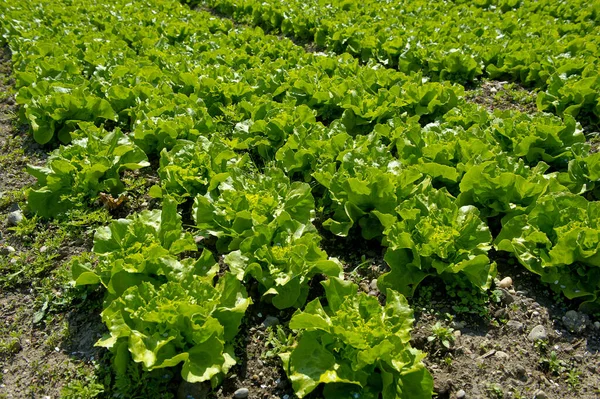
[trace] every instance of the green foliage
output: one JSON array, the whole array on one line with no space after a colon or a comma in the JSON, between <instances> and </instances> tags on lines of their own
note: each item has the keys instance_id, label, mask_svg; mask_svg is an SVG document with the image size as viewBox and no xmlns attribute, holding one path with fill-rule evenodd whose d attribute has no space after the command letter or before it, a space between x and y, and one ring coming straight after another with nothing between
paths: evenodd
<instances>
[{"instance_id":1,"label":"green foliage","mask_svg":"<svg viewBox=\"0 0 600 399\"><path fill-rule=\"evenodd\" d=\"M75 138L71 144L52 152L45 167L29 166L28 170L37 180L36 186L27 193L29 207L40 216L47 217L55 216L75 208L83 208L96 198L100 191L117 195L125 189L120 174L125 170L134 170L149 166L146 154L118 129L108 133L104 128L98 128L91 124L80 124L81 130L73 133Z\"/></svg>"},{"instance_id":2,"label":"green foliage","mask_svg":"<svg viewBox=\"0 0 600 399\"><path fill-rule=\"evenodd\" d=\"M175 202L166 197L162 211L145 211L133 217L113 221L109 227L99 229L94 240L94 251L98 257L98 265L93 270L90 264L73 263L72 267L75 284L102 284L108 289L102 318L110 333L96 344L115 351L115 366L118 374L125 372L129 357L149 370L172 367L182 362L182 377L191 382L211 381L215 385L235 362L231 345L246 309L251 302L240 282L229 273L213 283L218 267L211 254L206 250L197 258L180 259L177 255L185 251L196 251L196 246L189 233L183 233Z\"/></svg>"},{"instance_id":3,"label":"green foliage","mask_svg":"<svg viewBox=\"0 0 600 399\"><path fill-rule=\"evenodd\" d=\"M455 337L453 333L454 329L447 327L442 326L441 322L436 322L432 329L432 334L427 338L428 342L437 342L441 344L445 349L450 349L453 343L454 343Z\"/></svg>"},{"instance_id":4,"label":"green foliage","mask_svg":"<svg viewBox=\"0 0 600 399\"><path fill-rule=\"evenodd\" d=\"M385 259L391 268L390 272L381 276L378 281L378 286L384 288L394 288L406 295L412 295L417 285L426 277L433 274L448 275L459 274L471 282L474 286L484 291L490 287L496 268L495 264L486 256L491 246L492 237L488 227L479 217L479 211L473 205L458 206L455 199L444 189L438 190L426 185L420 194L415 195L401 203L396 209L399 219L388 224L384 232L387 249Z\"/></svg>"},{"instance_id":5,"label":"green foliage","mask_svg":"<svg viewBox=\"0 0 600 399\"><path fill-rule=\"evenodd\" d=\"M200 233L218 237L217 248L224 252L240 249L244 247L246 251L257 246L251 242L255 239L260 240L260 235L269 239L291 224L294 232L299 228L298 235L302 235L302 231L307 228L314 217L314 201L309 184L290 181L280 169L268 168L262 174L257 171L247 172L233 168L226 179L220 183L215 191L196 196L193 208L193 215Z\"/></svg>"},{"instance_id":6,"label":"green foliage","mask_svg":"<svg viewBox=\"0 0 600 399\"><path fill-rule=\"evenodd\" d=\"M598 222L599 202L588 202L585 198L569 193L561 192L540 197L535 205L528 214L512 217L504 221L502 231L495 241L498 249L512 252L523 266L542 277L542 281L549 283L554 290L560 291L570 299L579 298L583 301L583 306L595 308L599 290L598 282L600 278L598 266L599 245Z\"/></svg>"},{"instance_id":7,"label":"green foliage","mask_svg":"<svg viewBox=\"0 0 600 399\"><path fill-rule=\"evenodd\" d=\"M238 20L305 40L314 40L319 47L340 54L348 53L363 62L391 67L405 73L421 72L437 80L447 80L461 83L472 82L483 75L496 80L510 80L541 88L536 104L540 110L553 112L562 116L576 116L582 119L597 119L600 114L598 98L600 83L598 72L600 48L597 7L589 2L578 0L567 10L563 4L551 1L483 2L458 1L431 4L423 1L405 1L385 3L375 0L367 0L359 5L341 1L329 4L325 8L319 0L274 0L267 2L256 0L185 0L190 3L207 5Z\"/></svg>"},{"instance_id":8,"label":"green foliage","mask_svg":"<svg viewBox=\"0 0 600 399\"><path fill-rule=\"evenodd\" d=\"M334 277L322 283L325 288L328 306L324 308L318 298L311 302L301 311L296 311L290 322L290 328L299 331L298 342L290 352L280 354L287 374L297 395L301 398L313 391L319 384L326 384L323 394L325 398L351 397L355 395L368 398L427 398L432 396L433 380L421 362L424 356L421 352L410 347L410 331L413 322L412 313L404 297L392 290L387 290L387 303L382 307L376 298L358 292L355 284Z\"/></svg>"},{"instance_id":9,"label":"green foliage","mask_svg":"<svg viewBox=\"0 0 600 399\"><path fill-rule=\"evenodd\" d=\"M179 140L171 150L163 149L161 153L160 166L158 171L162 188L159 197L166 193L180 198L193 197L199 194L203 195L217 188L218 184L227 178L231 169L240 168L249 161L248 156L240 156L224 144L218 139L209 140L204 137L199 137L197 142Z\"/></svg>"}]
</instances>

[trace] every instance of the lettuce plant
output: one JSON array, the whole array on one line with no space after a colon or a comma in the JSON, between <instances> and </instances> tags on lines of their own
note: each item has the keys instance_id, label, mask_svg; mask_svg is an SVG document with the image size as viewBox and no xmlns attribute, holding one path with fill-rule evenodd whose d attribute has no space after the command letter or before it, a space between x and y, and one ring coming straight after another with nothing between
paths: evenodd
<instances>
[{"instance_id":1,"label":"lettuce plant","mask_svg":"<svg viewBox=\"0 0 600 399\"><path fill-rule=\"evenodd\" d=\"M247 276L251 276L258 282L264 297L269 298L275 307L282 309L303 306L309 294L309 282L315 275L320 274L335 277L343 276L342 267L339 261L329 258L325 252L318 247L321 239L312 225L303 225L291 220L283 224L286 229L273 236L257 233L253 239L249 239L242 243L241 250L233 251L224 258L230 269L240 280Z\"/></svg>"},{"instance_id":2,"label":"lettuce plant","mask_svg":"<svg viewBox=\"0 0 600 399\"><path fill-rule=\"evenodd\" d=\"M583 307L597 310L599 306L598 296L600 292L600 224L600 202L591 202L580 196L567 192L547 194L539 198L534 206L528 214L514 216L503 223L501 232L494 242L498 249L512 253L525 268L538 275L555 290L561 292L570 299L579 298L583 301Z\"/></svg>"},{"instance_id":3,"label":"lettuce plant","mask_svg":"<svg viewBox=\"0 0 600 399\"><path fill-rule=\"evenodd\" d=\"M267 168L264 173L248 172L237 169L231 169L229 177L220 183L216 191L196 196L193 208L193 216L200 233L218 237L217 246L221 253L239 249L244 241L254 236L256 230L265 230L276 231L282 223L292 219L303 225L309 225L314 217L314 201L309 184L297 182L290 182L282 171L274 168Z\"/></svg>"},{"instance_id":4,"label":"lettuce plant","mask_svg":"<svg viewBox=\"0 0 600 399\"><path fill-rule=\"evenodd\" d=\"M433 379L422 363L424 354L410 346L410 332L414 319L405 298L391 289L387 290L386 303L383 307L376 298L358 292L356 284L336 278L330 278L322 283L326 292L327 306L323 307L320 299L315 299L293 315L289 327L298 332L297 342L286 352L280 354L286 372L298 397L302 399L321 384L325 384L323 394L324 398L415 399L431 398L433 391Z\"/></svg>"},{"instance_id":5,"label":"lettuce plant","mask_svg":"<svg viewBox=\"0 0 600 399\"><path fill-rule=\"evenodd\" d=\"M44 217L52 217L76 207L81 207L96 199L100 192L106 192L117 195L125 189L121 179L121 173L125 170L136 170L150 165L144 152L137 146L118 128L111 132L107 132L103 127L99 128L90 123L81 123L80 130L73 133L75 138L70 145L61 147L50 154L46 166L29 166L28 170L30 174L37 178L37 184L28 191L28 204L33 211Z\"/></svg>"},{"instance_id":6,"label":"lettuce plant","mask_svg":"<svg viewBox=\"0 0 600 399\"><path fill-rule=\"evenodd\" d=\"M153 190L156 197L166 194L182 199L203 195L219 186L217 185L227 178L231 169L243 167L250 159L247 155L239 155L232 150L218 139L214 138L210 140L202 136L195 142L180 139L171 150L163 149L161 152L160 165L158 173L162 183Z\"/></svg>"},{"instance_id":7,"label":"lettuce plant","mask_svg":"<svg viewBox=\"0 0 600 399\"><path fill-rule=\"evenodd\" d=\"M496 271L496 264L491 262L487 254L491 247L492 236L486 223L481 220L479 210L471 205L459 206L446 189L437 190L428 185L421 192L402 202L396 209L398 220L385 218L386 224L384 244L388 247L385 256L386 262L390 265L391 271L381 276L377 282L383 288L392 288L406 295L412 295L416 287L425 277L436 274L446 278L457 274L468 280L476 287L482 290L489 289Z\"/></svg>"},{"instance_id":8,"label":"lettuce plant","mask_svg":"<svg viewBox=\"0 0 600 399\"><path fill-rule=\"evenodd\" d=\"M212 381L215 385L236 361L231 345L247 308L251 302L242 284L234 275L227 273L214 282L219 268L211 253L205 249L197 258L182 257L183 253L197 250L191 235L182 231L181 218L177 213L175 200L166 197L162 211L146 211L128 218L113 221L110 226L99 229L95 236L93 249L99 259L95 269L91 265L74 262L72 270L75 283L81 285L101 283L107 290L102 318L110 332L95 344L116 351L115 363L117 371L125 369L128 357L142 364L146 370L175 366L183 361L182 376L188 382Z\"/></svg>"}]
</instances>

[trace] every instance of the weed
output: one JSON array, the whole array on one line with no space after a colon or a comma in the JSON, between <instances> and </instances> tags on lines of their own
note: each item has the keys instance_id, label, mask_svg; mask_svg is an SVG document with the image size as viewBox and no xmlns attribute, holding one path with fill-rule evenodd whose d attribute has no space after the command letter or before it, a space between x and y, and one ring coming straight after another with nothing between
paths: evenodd
<instances>
[{"instance_id":1,"label":"weed","mask_svg":"<svg viewBox=\"0 0 600 399\"><path fill-rule=\"evenodd\" d=\"M558 358L556 352L552 351L549 357L542 357L539 362L540 362L540 366L544 371L549 372L554 375L559 375L566 370L566 363Z\"/></svg>"},{"instance_id":2,"label":"weed","mask_svg":"<svg viewBox=\"0 0 600 399\"><path fill-rule=\"evenodd\" d=\"M493 399L501 399L505 396L500 386L496 384L489 384L487 387L488 396Z\"/></svg>"},{"instance_id":3,"label":"weed","mask_svg":"<svg viewBox=\"0 0 600 399\"><path fill-rule=\"evenodd\" d=\"M574 368L568 371L567 379L567 383L568 383L570 389L575 390L579 389L580 379L580 372Z\"/></svg>"},{"instance_id":4,"label":"weed","mask_svg":"<svg viewBox=\"0 0 600 399\"><path fill-rule=\"evenodd\" d=\"M291 333L287 333L282 326L279 325L270 327L267 330L266 342L266 346L271 348L263 356L267 358L273 357L288 350L293 344L294 338Z\"/></svg>"},{"instance_id":5,"label":"weed","mask_svg":"<svg viewBox=\"0 0 600 399\"><path fill-rule=\"evenodd\" d=\"M440 322L436 322L432 329L432 334L427 338L428 342L437 342L442 344L444 348L450 349L453 343L454 343L455 337L453 333L455 329L448 327L444 327Z\"/></svg>"}]
</instances>

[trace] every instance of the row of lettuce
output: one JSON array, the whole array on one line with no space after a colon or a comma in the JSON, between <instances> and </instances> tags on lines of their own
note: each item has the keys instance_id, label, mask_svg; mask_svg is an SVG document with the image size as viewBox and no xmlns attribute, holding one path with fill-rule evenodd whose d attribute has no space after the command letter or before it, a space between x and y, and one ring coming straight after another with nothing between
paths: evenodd
<instances>
[{"instance_id":1,"label":"row of lettuce","mask_svg":"<svg viewBox=\"0 0 600 399\"><path fill-rule=\"evenodd\" d=\"M446 1L442 2L368 0L360 3L347 1L326 2L318 0L186 0L186 2L210 7L239 21L283 33L305 41L314 41L319 47L338 53L349 53L365 62L374 61L406 73L421 71L435 79L467 83L483 75L495 79L517 81L525 85L542 88L537 100L539 110L597 119L600 114L600 8L596 2L583 1L523 0Z\"/></svg>"},{"instance_id":2,"label":"row of lettuce","mask_svg":"<svg viewBox=\"0 0 600 399\"><path fill-rule=\"evenodd\" d=\"M355 57L308 53L289 41L191 10L173 1L46 1L0 2L2 34L12 50L23 120L31 125L34 137L39 143L66 143L51 153L46 166L29 168L39 183L28 194L29 208L44 217L55 217L77 207L91 206L101 192L122 193L122 172L148 167L157 158L160 181L149 193L163 201L163 211L145 211L98 230L93 243L99 264L74 264L77 284L103 284L107 292L102 316L110 333L97 344L113 349L117 372L123 372L130 357L148 370L178 366L187 382L211 381L215 387L235 362L232 344L250 302L244 284L256 280L262 299L281 309L298 308L289 325L297 332L295 345L280 356L297 395L302 398L324 382L326 397L431 398L432 380L422 363L423 354L409 346L412 313L405 300L427 276L438 276L450 283L480 290L489 289L497 267L488 255L492 248L513 253L523 266L542 277L552 288L595 309L600 289L598 203L593 201L600 172L600 155L591 153L579 125L568 115L563 119L545 114L532 116L516 112L488 112L462 99L463 88L373 65L362 66ZM324 227L339 236L360 234L385 246L390 271L379 278L377 287L387 295L385 307L343 279L342 265L319 248L320 237L313 223L318 216ZM191 235L183 229L177 206L190 206L197 237L216 237L216 254L200 250ZM319 298L306 304L313 276L325 275L326 308ZM228 269L223 273L213 256L221 257Z\"/></svg>"}]
</instances>

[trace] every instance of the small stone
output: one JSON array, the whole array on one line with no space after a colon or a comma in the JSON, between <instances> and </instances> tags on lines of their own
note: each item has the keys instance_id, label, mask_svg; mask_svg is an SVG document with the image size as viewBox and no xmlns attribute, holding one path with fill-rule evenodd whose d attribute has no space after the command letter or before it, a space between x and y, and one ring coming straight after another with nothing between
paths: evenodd
<instances>
[{"instance_id":1,"label":"small stone","mask_svg":"<svg viewBox=\"0 0 600 399\"><path fill-rule=\"evenodd\" d=\"M515 300L515 298L505 289L501 289L502 296L501 297L501 301L503 305L508 305L512 304Z\"/></svg>"},{"instance_id":2,"label":"small stone","mask_svg":"<svg viewBox=\"0 0 600 399\"><path fill-rule=\"evenodd\" d=\"M371 296L375 297L378 296L379 292L378 294L378 291L377 291L372 290L368 292L368 295Z\"/></svg>"},{"instance_id":3,"label":"small stone","mask_svg":"<svg viewBox=\"0 0 600 399\"><path fill-rule=\"evenodd\" d=\"M47 250L47 246L42 246L39 251L41 253L45 253Z\"/></svg>"},{"instance_id":4,"label":"small stone","mask_svg":"<svg viewBox=\"0 0 600 399\"><path fill-rule=\"evenodd\" d=\"M454 336L458 338L458 336L459 338L462 334L460 330L455 330L453 333Z\"/></svg>"},{"instance_id":5,"label":"small stone","mask_svg":"<svg viewBox=\"0 0 600 399\"><path fill-rule=\"evenodd\" d=\"M377 279L373 279L370 283L370 286L371 290L377 291L378 289L377 283Z\"/></svg>"},{"instance_id":6,"label":"small stone","mask_svg":"<svg viewBox=\"0 0 600 399\"><path fill-rule=\"evenodd\" d=\"M524 331L524 327L523 323L520 322L515 320L509 320L506 324L506 326L510 329L520 332L522 332Z\"/></svg>"},{"instance_id":7,"label":"small stone","mask_svg":"<svg viewBox=\"0 0 600 399\"><path fill-rule=\"evenodd\" d=\"M251 376L251 378L253 381L257 381L259 380L259 376L256 374L255 374Z\"/></svg>"},{"instance_id":8,"label":"small stone","mask_svg":"<svg viewBox=\"0 0 600 399\"><path fill-rule=\"evenodd\" d=\"M462 399L466 397L466 392L464 390L460 389L461 390L457 391L455 397L458 399Z\"/></svg>"},{"instance_id":9,"label":"small stone","mask_svg":"<svg viewBox=\"0 0 600 399\"><path fill-rule=\"evenodd\" d=\"M510 277L506 277L500 281L498 285L499 288L508 288L512 286L513 282L512 278Z\"/></svg>"},{"instance_id":10,"label":"small stone","mask_svg":"<svg viewBox=\"0 0 600 399\"><path fill-rule=\"evenodd\" d=\"M466 325L466 323L462 321L456 321L452 322L452 327L456 329L464 329Z\"/></svg>"},{"instance_id":11,"label":"small stone","mask_svg":"<svg viewBox=\"0 0 600 399\"><path fill-rule=\"evenodd\" d=\"M528 336L528 339L531 341L546 340L547 338L547 333L545 329L542 325L536 325L531 331Z\"/></svg>"},{"instance_id":12,"label":"small stone","mask_svg":"<svg viewBox=\"0 0 600 399\"><path fill-rule=\"evenodd\" d=\"M272 326L274 326L280 324L280 322L278 318L273 316L267 316L263 322L262 321L262 325L266 328Z\"/></svg>"},{"instance_id":13,"label":"small stone","mask_svg":"<svg viewBox=\"0 0 600 399\"><path fill-rule=\"evenodd\" d=\"M370 289L369 285L365 282L361 282L359 285L362 291L369 293Z\"/></svg>"},{"instance_id":14,"label":"small stone","mask_svg":"<svg viewBox=\"0 0 600 399\"><path fill-rule=\"evenodd\" d=\"M502 318L507 315L506 314L507 312L505 308L500 308L494 312L494 318L498 319Z\"/></svg>"},{"instance_id":15,"label":"small stone","mask_svg":"<svg viewBox=\"0 0 600 399\"><path fill-rule=\"evenodd\" d=\"M249 390L246 388L240 388L234 392L234 398L239 399L243 399L247 398L249 394Z\"/></svg>"},{"instance_id":16,"label":"small stone","mask_svg":"<svg viewBox=\"0 0 600 399\"><path fill-rule=\"evenodd\" d=\"M562 321L564 326L572 333L581 333L584 331L589 320L588 316L582 313L573 310L570 310L562 317Z\"/></svg>"},{"instance_id":17,"label":"small stone","mask_svg":"<svg viewBox=\"0 0 600 399\"><path fill-rule=\"evenodd\" d=\"M517 365L515 371L516 375L519 379L526 380L527 378L527 372L524 366L522 365Z\"/></svg>"},{"instance_id":18,"label":"small stone","mask_svg":"<svg viewBox=\"0 0 600 399\"><path fill-rule=\"evenodd\" d=\"M501 360L505 360L510 358L510 355L505 352L501 351L496 351L494 355L497 358Z\"/></svg>"},{"instance_id":19,"label":"small stone","mask_svg":"<svg viewBox=\"0 0 600 399\"><path fill-rule=\"evenodd\" d=\"M5 247L1 247L0 250L0 254L4 255L8 255L12 254L16 252L15 248L11 246L7 246Z\"/></svg>"},{"instance_id":20,"label":"small stone","mask_svg":"<svg viewBox=\"0 0 600 399\"><path fill-rule=\"evenodd\" d=\"M548 397L546 393L542 390L537 390L534 394L534 399L548 399Z\"/></svg>"},{"instance_id":21,"label":"small stone","mask_svg":"<svg viewBox=\"0 0 600 399\"><path fill-rule=\"evenodd\" d=\"M536 317L540 315L541 314L537 311L533 311L531 314L532 317Z\"/></svg>"},{"instance_id":22,"label":"small stone","mask_svg":"<svg viewBox=\"0 0 600 399\"><path fill-rule=\"evenodd\" d=\"M596 329L600 330L600 323L599 321L595 321L597 322L594 322L594 326Z\"/></svg>"},{"instance_id":23,"label":"small stone","mask_svg":"<svg viewBox=\"0 0 600 399\"><path fill-rule=\"evenodd\" d=\"M9 226L16 226L22 222L24 218L21 210L17 210L9 213L7 218L7 222Z\"/></svg>"}]
</instances>

